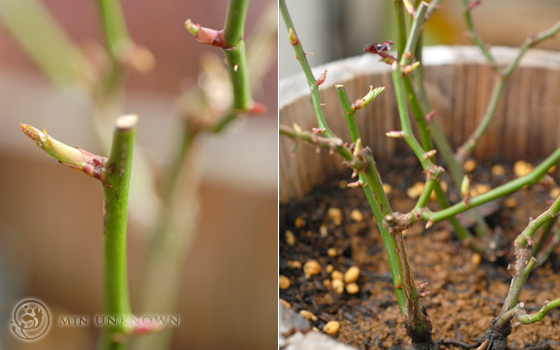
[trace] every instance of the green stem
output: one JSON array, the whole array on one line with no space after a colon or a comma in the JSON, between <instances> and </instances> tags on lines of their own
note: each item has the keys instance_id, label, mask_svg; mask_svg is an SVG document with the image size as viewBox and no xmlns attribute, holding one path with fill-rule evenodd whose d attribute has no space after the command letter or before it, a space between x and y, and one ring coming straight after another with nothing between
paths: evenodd
<instances>
[{"instance_id":1,"label":"green stem","mask_svg":"<svg viewBox=\"0 0 560 350\"><path fill-rule=\"evenodd\" d=\"M426 183L422 192L413 210L412 209L413 214L417 213L428 204L430 197L444 170L442 168L432 164L432 167L426 171Z\"/></svg>"},{"instance_id":2,"label":"green stem","mask_svg":"<svg viewBox=\"0 0 560 350\"><path fill-rule=\"evenodd\" d=\"M550 220L543 224L543 226L542 231L538 239L538 242L535 243L533 247L532 254L533 257L537 257L544 247L545 246L553 231L552 229L557 221L558 220Z\"/></svg>"},{"instance_id":3,"label":"green stem","mask_svg":"<svg viewBox=\"0 0 560 350\"><path fill-rule=\"evenodd\" d=\"M114 58L118 57L124 45L128 45L131 41L127 28L124 15L119 0L97 0L101 15L104 31L107 46L112 57Z\"/></svg>"},{"instance_id":4,"label":"green stem","mask_svg":"<svg viewBox=\"0 0 560 350\"><path fill-rule=\"evenodd\" d=\"M510 63L503 73L504 76L509 76L517 66L519 62L522 58L528 49L544 41L554 37L560 30L560 20L550 28L538 34L527 37L518 54L514 60Z\"/></svg>"},{"instance_id":5,"label":"green stem","mask_svg":"<svg viewBox=\"0 0 560 350\"><path fill-rule=\"evenodd\" d=\"M366 172L359 175L365 177L361 182L369 184L364 188L369 188L374 194L376 204L374 209L379 211L381 220L376 221L379 223L382 222L384 216L392 212L388 199L384 191L376 165L375 160L370 150L366 150ZM337 91L350 133L351 139L353 143L357 143L361 139L355 118L355 112L344 88L342 85L336 85Z\"/></svg>"},{"instance_id":6,"label":"green stem","mask_svg":"<svg viewBox=\"0 0 560 350\"><path fill-rule=\"evenodd\" d=\"M442 0L432 0L430 3L428 8L426 12L425 18L426 20L430 18L433 13L433 12L437 10Z\"/></svg>"},{"instance_id":7,"label":"green stem","mask_svg":"<svg viewBox=\"0 0 560 350\"><path fill-rule=\"evenodd\" d=\"M128 285L126 245L128 196L137 119L137 116L124 116L117 119L110 156L107 163L105 179L104 196L104 314L111 316L127 316L131 314ZM124 325L116 325L104 329L101 346L102 349L127 349L128 345L123 338L127 331Z\"/></svg>"},{"instance_id":8,"label":"green stem","mask_svg":"<svg viewBox=\"0 0 560 350\"><path fill-rule=\"evenodd\" d=\"M300 41L293 24L291 18L284 0L279 0L280 11L291 38L291 43L299 62L306 77L308 85L311 91L312 102L318 122L319 128L324 129L322 134L327 137L335 136L334 135L328 126L322 110L318 89L318 85L316 79L314 77Z\"/></svg>"},{"instance_id":9,"label":"green stem","mask_svg":"<svg viewBox=\"0 0 560 350\"><path fill-rule=\"evenodd\" d=\"M433 164L429 157L426 157L426 153L420 144L416 139L413 133L408 111L407 100L402 73L401 67L395 63L392 69L392 76L395 89L398 110L401 123L403 137L419 160L424 170L427 170Z\"/></svg>"},{"instance_id":10,"label":"green stem","mask_svg":"<svg viewBox=\"0 0 560 350\"><path fill-rule=\"evenodd\" d=\"M484 116L480 123L477 127L475 131L471 134L465 142L457 151L456 157L459 163L463 163L473 150L475 146L477 141L483 134L487 129L489 125L493 118L495 112L504 87L507 77L503 75L499 77L492 93L490 101Z\"/></svg>"},{"instance_id":11,"label":"green stem","mask_svg":"<svg viewBox=\"0 0 560 350\"><path fill-rule=\"evenodd\" d=\"M500 98L504 88L505 83L519 63L522 58L528 49L552 37L560 31L560 20L552 27L536 35L529 36L525 41L517 55L511 63L507 66L498 79L493 91L489 105L481 122L473 133L457 151L457 157L462 162L473 150L476 144L477 140L481 137L488 127L494 115ZM490 63L495 64L495 62Z\"/></svg>"},{"instance_id":12,"label":"green stem","mask_svg":"<svg viewBox=\"0 0 560 350\"><path fill-rule=\"evenodd\" d=\"M465 244L472 250L478 253L482 253L484 250L473 236L470 231L463 226L456 217L452 216L447 219L454 229L457 235L463 244ZM439 183L437 183L435 188L436 194L436 200L440 209L447 209L450 205Z\"/></svg>"},{"instance_id":13,"label":"green stem","mask_svg":"<svg viewBox=\"0 0 560 350\"><path fill-rule=\"evenodd\" d=\"M480 48L481 51L489 63L493 66L495 71L498 72L498 68L496 62L494 58L489 51L484 43L475 30L472 20L471 15L469 8L469 0L462 0L463 12L468 32L473 43Z\"/></svg>"},{"instance_id":14,"label":"green stem","mask_svg":"<svg viewBox=\"0 0 560 350\"><path fill-rule=\"evenodd\" d=\"M415 50L416 45L420 34L420 29L423 23L425 10L426 11L427 5L423 1L418 9L412 25L411 34L406 43L405 53L400 60L400 65L394 62L392 66L392 74L400 120L401 121L402 133L405 140L409 145L421 163L424 170L428 170L433 163L426 155L425 151L415 138L413 133L408 111L407 101L407 97L402 69L402 65L410 63L412 59L412 54Z\"/></svg>"},{"instance_id":15,"label":"green stem","mask_svg":"<svg viewBox=\"0 0 560 350\"><path fill-rule=\"evenodd\" d=\"M458 188L464 175L461 166L455 159L453 151L435 120L428 125L425 116L430 109L428 103L423 84L423 67L421 63L415 70L415 79L417 87L415 90L408 75L403 77L406 92L411 110L416 121L419 129L422 146L425 151L432 150L431 136L433 137L439 152L441 153L448 166L452 178ZM454 228L462 242L468 241L470 248L478 252L482 249L476 243L471 234L467 229L462 226L458 219L452 217L448 220ZM489 230L483 218L475 211L469 209L468 214L478 223L475 227L475 231L483 236ZM437 202L442 210L450 206L445 195L438 183L436 187L440 189L436 191ZM421 36L419 42L416 48L416 58L418 62L421 62Z\"/></svg>"},{"instance_id":16,"label":"green stem","mask_svg":"<svg viewBox=\"0 0 560 350\"><path fill-rule=\"evenodd\" d=\"M515 308L518 302L519 297L529 275L534 266L536 265L537 261L535 258L531 258L528 260L524 260L528 263L525 267L520 270L518 274L516 274L512 280L509 291L500 314L498 323L501 325L503 321L503 319L507 317L507 312Z\"/></svg>"},{"instance_id":17,"label":"green stem","mask_svg":"<svg viewBox=\"0 0 560 350\"><path fill-rule=\"evenodd\" d=\"M394 234L397 246L396 247L401 265L401 271L403 284L403 288L406 300L406 319L407 327L412 329L419 334L430 333L431 327L427 316L424 315L422 311L422 306L420 302L420 297L413 276L406 252L402 231L399 231Z\"/></svg>"},{"instance_id":18,"label":"green stem","mask_svg":"<svg viewBox=\"0 0 560 350\"><path fill-rule=\"evenodd\" d=\"M42 2L38 0L1 0L0 5L0 17L3 27L8 30L13 37L39 68L59 87L68 87L74 85L80 77L79 73L83 71L87 64L87 59L79 47L73 41Z\"/></svg>"},{"instance_id":19,"label":"green stem","mask_svg":"<svg viewBox=\"0 0 560 350\"><path fill-rule=\"evenodd\" d=\"M365 177L366 177L368 186L372 191L374 193L376 202L382 215L381 220L377 221L380 226L385 216L392 213L391 207L387 197L383 189L381 178L376 167L376 163L373 156L369 150L366 154L366 170Z\"/></svg>"},{"instance_id":20,"label":"green stem","mask_svg":"<svg viewBox=\"0 0 560 350\"><path fill-rule=\"evenodd\" d=\"M355 143L359 139L361 139L358 127L355 118L355 111L352 107L352 104L349 99L344 86L340 85L336 85L337 92L341 106L343 110L344 115L346 119L351 138L352 142Z\"/></svg>"},{"instance_id":21,"label":"green stem","mask_svg":"<svg viewBox=\"0 0 560 350\"><path fill-rule=\"evenodd\" d=\"M195 143L198 133L186 120L180 149L176 154L167 177L162 203L153 235L149 244L144 266L139 299L142 306L142 311L148 314L166 314L175 312L179 293L182 273L185 259L189 251L189 246L196 227L199 209L198 198L198 188L201 176L200 158L202 154L199 141ZM168 349L173 335L172 329L165 329L161 332L147 337L139 337L135 342L135 349Z\"/></svg>"},{"instance_id":22,"label":"green stem","mask_svg":"<svg viewBox=\"0 0 560 350\"><path fill-rule=\"evenodd\" d=\"M534 234L542 225L558 216L560 212L560 196L558 196L553 203L550 208L535 219L531 221L524 231L518 236L515 242L523 248L529 244L528 240L531 240Z\"/></svg>"},{"instance_id":23,"label":"green stem","mask_svg":"<svg viewBox=\"0 0 560 350\"><path fill-rule=\"evenodd\" d=\"M461 164L457 160L454 156L454 153L447 139L441 130L436 120L432 120L428 127L424 117L430 109L425 92L422 80L417 80L417 84L418 94L414 89L407 75L404 78L406 92L410 103L411 109L419 127L422 143L425 150L428 145L431 149L431 143L425 139L431 135L436 145L438 151L444 160L451 175L451 177L456 187L460 187L464 174ZM485 237L489 228L484 219L476 210L468 210L467 213L476 223L474 229L478 236ZM457 232L464 236L472 236L460 223L457 219L450 221ZM416 70L418 79L418 71L422 71L421 64Z\"/></svg>"},{"instance_id":24,"label":"green stem","mask_svg":"<svg viewBox=\"0 0 560 350\"><path fill-rule=\"evenodd\" d=\"M226 19L224 27L224 40L227 47L235 47L239 42L243 41L245 21L248 8L249 4L249 0L230 0L227 12Z\"/></svg>"},{"instance_id":25,"label":"green stem","mask_svg":"<svg viewBox=\"0 0 560 350\"><path fill-rule=\"evenodd\" d=\"M385 216L392 212L389 202L383 190L382 184L372 154L366 155L367 165L365 174L360 173L360 179L369 185L362 188L378 225L386 254L388 259L393 282L394 290L401 314L406 314L406 300L401 281L403 280L401 272L402 268L397 251L397 243L394 235L390 234L382 224Z\"/></svg>"},{"instance_id":26,"label":"green stem","mask_svg":"<svg viewBox=\"0 0 560 350\"><path fill-rule=\"evenodd\" d=\"M119 90L122 86L125 76L126 78L127 71L122 62L123 56L132 44L127 28L123 12L119 0L97 0L98 6L100 11L106 43L107 51L111 59L112 65L110 71L105 77L100 87L102 101L107 98L112 99L119 94Z\"/></svg>"},{"instance_id":27,"label":"green stem","mask_svg":"<svg viewBox=\"0 0 560 350\"><path fill-rule=\"evenodd\" d=\"M217 121L215 125L210 128L211 131L215 133L219 133L223 131L227 125L237 117L235 113L235 110L231 109L231 110L227 112L224 116Z\"/></svg>"},{"instance_id":28,"label":"green stem","mask_svg":"<svg viewBox=\"0 0 560 350\"><path fill-rule=\"evenodd\" d=\"M525 186L538 182L551 167L560 161L560 148L559 148L547 158L529 174L511 181L505 184L495 188L490 191L478 196L472 198L466 203L462 201L446 209L436 212L425 211L421 214L420 218L425 221L431 220L435 223L443 220L490 201L504 196L514 192Z\"/></svg>"},{"instance_id":29,"label":"green stem","mask_svg":"<svg viewBox=\"0 0 560 350\"><path fill-rule=\"evenodd\" d=\"M290 128L284 125L279 125L279 134L295 139L299 139L319 146L328 149L341 155L347 163L351 164L351 168L355 170L360 170L363 166L363 162L359 157L355 157L349 149L344 146L344 142L340 139L335 137L323 137L310 132Z\"/></svg>"},{"instance_id":30,"label":"green stem","mask_svg":"<svg viewBox=\"0 0 560 350\"><path fill-rule=\"evenodd\" d=\"M359 151L360 141L359 134L351 108L349 100L343 89L338 88L339 97L351 131L351 135L356 144L354 160L358 160L361 155L365 157L366 174L360 174L360 181L368 186L364 190L367 199L377 220L388 257L400 311L407 316L407 321L409 328L415 331L432 344L430 333L431 329L429 321L423 314L405 250L401 230L393 235L385 229L385 218L392 218L390 205L383 190L371 151L367 148ZM288 13L284 0L280 0L280 9L288 29L290 40L306 76L309 86L312 91L312 98L320 128L325 137L305 133L294 124L295 131L291 131L280 125L280 133L293 138L298 137L334 150L341 147L341 139L335 139L327 124L321 109L318 94L318 84L312 74ZM419 152L419 159L425 159L424 163L428 166L433 165L417 141L410 147ZM409 123L402 121L404 137L415 140ZM401 72L400 66L395 63L393 73L397 72L396 78ZM354 164L349 164L356 170L363 171L362 167L358 167ZM400 86L401 96L404 97L404 86ZM399 106L399 112L403 111L402 102ZM350 158L342 155L348 163ZM384 212L388 213L385 217L381 218ZM401 98L404 104L406 110L406 101ZM400 244L395 237L400 237ZM400 266L396 259L397 254ZM350 151L344 147L343 150ZM334 139L337 143L332 143Z\"/></svg>"},{"instance_id":31,"label":"green stem","mask_svg":"<svg viewBox=\"0 0 560 350\"><path fill-rule=\"evenodd\" d=\"M363 149L362 154L366 159L365 164L361 160L359 156L352 154L349 149L343 146L342 140L336 138L328 126L321 108L318 92L318 84L313 75L304 54L303 49L295 31L284 0L280 0L280 9L290 36L290 40L303 70L312 93L312 99L319 126L322 130L322 136L317 135L303 131L294 125L295 131L280 124L280 133L291 138L299 138L332 150L342 155L345 160L354 170L358 170L361 182L367 185L363 189L379 227L389 262L398 303L401 313L405 314L407 310L407 302L403 292L401 283L403 279L399 262L397 244L394 236L389 233L383 226L383 215L391 213L390 205L384 192L370 149ZM348 122L353 143L360 144L359 134L353 113L354 111L344 90L339 88L338 90L344 112ZM365 165L365 175L362 171Z\"/></svg>"},{"instance_id":32,"label":"green stem","mask_svg":"<svg viewBox=\"0 0 560 350\"><path fill-rule=\"evenodd\" d=\"M399 57L399 61L401 65L407 65L411 63L413 59L413 55L416 51L416 47L418 43L420 36L421 31L424 21L424 16L428 6L423 0L418 8L417 8L415 16L412 23L410 36L409 34L402 57Z\"/></svg>"},{"instance_id":33,"label":"green stem","mask_svg":"<svg viewBox=\"0 0 560 350\"><path fill-rule=\"evenodd\" d=\"M556 231L551 241L544 247L540 253L537 258L538 260L538 266L541 266L545 264L548 259L550 255L554 250L555 247L559 244L560 244L560 230L556 228ZM553 220L551 221L555 221L557 220Z\"/></svg>"},{"instance_id":34,"label":"green stem","mask_svg":"<svg viewBox=\"0 0 560 350\"><path fill-rule=\"evenodd\" d=\"M244 41L240 41L234 48L228 49L224 49L225 56L227 61L234 93L234 109L240 113L247 112L252 108L253 104L251 89L248 76L248 68L246 60Z\"/></svg>"},{"instance_id":35,"label":"green stem","mask_svg":"<svg viewBox=\"0 0 560 350\"><path fill-rule=\"evenodd\" d=\"M382 239L389 263L398 304L402 314L406 312L406 300L400 282L402 279L400 274L401 268L396 249L396 242L394 236L388 233L382 224L384 216L391 213L391 208L383 189L381 181L375 165L375 161L370 151L365 154L366 162L366 171L359 173L360 182L367 185L362 188L371 209L378 224ZM300 139L333 151L339 153L348 163L356 165L353 168L357 171L363 169L363 163L359 158L355 158L352 154L346 147L342 146L342 140L334 137L324 137L308 132L292 129L284 125L279 125L279 130L280 134L294 139Z\"/></svg>"},{"instance_id":36,"label":"green stem","mask_svg":"<svg viewBox=\"0 0 560 350\"><path fill-rule=\"evenodd\" d=\"M224 50L232 82L234 94L234 109L243 112L249 111L253 106L253 102L250 83L248 75L248 69L244 42L243 38L246 15L249 3L249 0L230 0L227 13L224 29L224 38L225 46Z\"/></svg>"},{"instance_id":37,"label":"green stem","mask_svg":"<svg viewBox=\"0 0 560 350\"><path fill-rule=\"evenodd\" d=\"M425 151L428 151L432 149L432 144L430 136L430 131L423 112L416 96L415 91L408 75L403 77L404 79L404 84L406 93L412 113L415 119L418 126L422 146ZM420 66L415 70L417 71L422 68Z\"/></svg>"},{"instance_id":38,"label":"green stem","mask_svg":"<svg viewBox=\"0 0 560 350\"><path fill-rule=\"evenodd\" d=\"M406 29L405 14L404 16L405 11L404 6L402 0L393 0L394 9L395 13L395 17L397 21L397 51L398 53L397 60L400 61L403 55L406 42Z\"/></svg>"},{"instance_id":39,"label":"green stem","mask_svg":"<svg viewBox=\"0 0 560 350\"><path fill-rule=\"evenodd\" d=\"M529 248L532 244L532 237L539 227L549 221L553 221L560 213L560 196L558 196L550 208L543 213L538 217L530 222L524 231L519 235L515 241L515 249L516 263L508 268L513 277L510 288L499 317L501 321L506 313L517 305L519 296L523 287L532 268L537 264L537 260L533 257L529 258L531 254Z\"/></svg>"},{"instance_id":40,"label":"green stem","mask_svg":"<svg viewBox=\"0 0 560 350\"><path fill-rule=\"evenodd\" d=\"M560 307L560 298L550 302L545 302L544 306L536 313L529 315L522 315L517 317L517 320L522 324L530 324L538 322L543 320L547 313L552 309Z\"/></svg>"}]
</instances>

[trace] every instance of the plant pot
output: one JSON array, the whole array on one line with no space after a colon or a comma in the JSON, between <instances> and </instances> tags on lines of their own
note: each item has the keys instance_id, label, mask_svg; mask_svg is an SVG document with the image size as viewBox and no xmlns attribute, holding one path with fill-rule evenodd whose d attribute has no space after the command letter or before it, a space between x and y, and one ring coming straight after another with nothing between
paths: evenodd
<instances>
[{"instance_id":1,"label":"plant pot","mask_svg":"<svg viewBox=\"0 0 560 350\"><path fill-rule=\"evenodd\" d=\"M539 50L530 50L507 82L492 122L483 137L478 142L472 157L481 160L491 160L516 161L522 159L532 163L552 153L560 144L558 138L560 123L560 54ZM497 77L476 47L431 47L425 49L423 55L425 85L432 108L436 110L436 118L453 146L459 147L474 130L485 112ZM327 69L327 79L320 89L321 101L328 103L323 108L326 120L334 133L345 141L350 139L334 85L343 84L351 100L364 96L370 85L387 87L379 97L355 116L365 145L370 147L378 163L390 161L395 155L411 154L411 150L403 140L388 138L385 133L392 130L401 130L389 65L379 62L376 56L368 54L328 64L314 69L315 77ZM281 136L280 141L280 202L285 203L305 196L316 185L323 184L326 180L349 170L343 165L341 157L323 152L317 154L314 146L298 142L297 152L292 152L293 140ZM317 125L306 81L302 74L280 81L279 124L291 126L296 122L303 130L310 130ZM515 49L496 47L491 50L501 66L512 61L517 53Z\"/></svg>"}]
</instances>

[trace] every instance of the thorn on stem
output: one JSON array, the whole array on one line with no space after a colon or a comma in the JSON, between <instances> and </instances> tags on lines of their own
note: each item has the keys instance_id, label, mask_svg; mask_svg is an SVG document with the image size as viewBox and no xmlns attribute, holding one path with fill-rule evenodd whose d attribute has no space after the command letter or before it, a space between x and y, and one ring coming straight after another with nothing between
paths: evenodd
<instances>
[{"instance_id":1,"label":"thorn on stem","mask_svg":"<svg viewBox=\"0 0 560 350\"><path fill-rule=\"evenodd\" d=\"M392 138L403 138L405 137L403 132L401 131L391 131L386 133L386 136Z\"/></svg>"},{"instance_id":2,"label":"thorn on stem","mask_svg":"<svg viewBox=\"0 0 560 350\"><path fill-rule=\"evenodd\" d=\"M309 52L303 52L303 56L306 57L308 55L313 55L313 53ZM296 60L299 60L298 56L297 55L293 58Z\"/></svg>"},{"instance_id":3,"label":"thorn on stem","mask_svg":"<svg viewBox=\"0 0 560 350\"><path fill-rule=\"evenodd\" d=\"M366 187L364 186L368 184L364 184L361 180L357 180L359 181L348 183L348 185L347 186L351 188L356 188L361 186L362 187Z\"/></svg>"},{"instance_id":4,"label":"thorn on stem","mask_svg":"<svg viewBox=\"0 0 560 350\"><path fill-rule=\"evenodd\" d=\"M434 223L433 220L430 219L426 224L425 227L425 229L428 229L432 227Z\"/></svg>"}]
</instances>

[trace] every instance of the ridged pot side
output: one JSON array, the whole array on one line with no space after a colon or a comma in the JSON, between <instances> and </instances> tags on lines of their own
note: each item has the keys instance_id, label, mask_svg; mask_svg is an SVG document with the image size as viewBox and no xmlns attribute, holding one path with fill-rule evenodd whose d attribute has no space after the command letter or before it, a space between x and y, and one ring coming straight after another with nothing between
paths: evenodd
<instances>
[{"instance_id":1,"label":"ridged pot side","mask_svg":"<svg viewBox=\"0 0 560 350\"><path fill-rule=\"evenodd\" d=\"M473 155L476 159L487 160L500 158L508 161L525 160L531 162L544 158L560 146L560 53L531 49L507 82L493 119L482 139L478 143ZM424 50L425 85L432 108L436 110L436 118L454 147L461 145L474 130L484 114L497 78L476 47L429 47ZM355 100L364 96L371 86L385 86L386 90L367 107L355 115L365 145L372 149L377 161L386 161L396 154L404 154L412 152L403 140L388 138L385 133L392 130L401 130L389 65L379 62L374 55L363 55L314 68L315 76L328 69L327 79L320 89L321 101L326 104L323 108L328 123L334 133L346 141L350 138L334 85L339 84L344 85L351 99ZM333 175L348 171L342 163L342 158L324 151L317 155L315 147L299 142L296 152L292 152L293 140L280 136L280 201L284 202L301 197ZM279 123L290 126L296 123L307 131L317 126L308 88L302 74L285 79L280 82ZM506 64L515 58L516 49L497 47L492 50L499 64Z\"/></svg>"}]
</instances>

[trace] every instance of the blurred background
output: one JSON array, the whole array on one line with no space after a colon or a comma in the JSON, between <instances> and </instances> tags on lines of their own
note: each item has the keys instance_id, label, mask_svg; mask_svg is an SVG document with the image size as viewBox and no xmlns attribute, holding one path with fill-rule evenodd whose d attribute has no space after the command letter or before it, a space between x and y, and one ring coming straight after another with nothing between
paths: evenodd
<instances>
[{"instance_id":1,"label":"blurred background","mask_svg":"<svg viewBox=\"0 0 560 350\"><path fill-rule=\"evenodd\" d=\"M6 23L13 10L10 6L26 6L31 2L42 4L55 17L61 28L81 47L104 42L96 1L30 0L20 1L0 0L0 325L0 349L93 349L98 331L97 327L53 328L39 342L24 344L10 334L7 326L15 303L24 297L38 298L46 304L54 315L92 315L102 313L102 188L97 181L60 165L37 148L20 130L19 123L32 124L68 144L103 154L92 130L92 103L84 89L73 86L60 88L53 85L18 43ZM200 189L200 219L179 278L177 314L181 316L181 325L173 330L172 349L263 349L276 347L277 301L277 119L276 2L272 0L252 0L250 4L245 33L248 40L263 18L273 33L273 60L254 96L255 100L267 105L267 115L239 119L220 135L210 135L200 140L205 151L197 163L202 169ZM139 115L138 142L159 187L162 174L171 161L171 152L179 140L181 131L177 100L187 87L202 83L199 74L201 58L208 52L223 58L221 50L196 42L183 25L187 18L210 28L223 29L228 0L184 1L123 0L122 5L132 40L153 52L157 64L151 72L143 74L132 72L126 82L124 112ZM131 301L133 311L139 309L141 270L150 244L146 226L153 218L154 206L131 193L128 248ZM38 42L47 51L50 47L50 42Z\"/></svg>"},{"instance_id":2,"label":"blurred background","mask_svg":"<svg viewBox=\"0 0 560 350\"><path fill-rule=\"evenodd\" d=\"M295 27L306 51L314 54L307 56L312 67L339 59L363 54L363 47L369 44L389 40L395 41L396 36L392 1L355 0L351 1L327 0L286 0ZM560 19L560 2L553 0L536 0L532 1L514 0L482 0L481 4L474 9L472 15L475 28L484 41L495 46L521 46L527 36L547 29ZM425 45L469 45L472 43L463 34L466 29L460 0L443 0L439 11L435 12L425 26ZM279 43L280 79L291 75L301 73L301 69L288 42L286 27L281 19L279 31ZM560 40L549 40L537 47L547 49L560 50Z\"/></svg>"}]
</instances>

